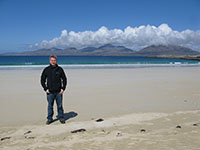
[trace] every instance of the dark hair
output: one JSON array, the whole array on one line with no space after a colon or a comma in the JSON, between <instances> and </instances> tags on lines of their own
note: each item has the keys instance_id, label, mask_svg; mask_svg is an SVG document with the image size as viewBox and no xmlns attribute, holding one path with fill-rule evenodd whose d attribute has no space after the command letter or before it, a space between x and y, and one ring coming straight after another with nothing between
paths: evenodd
<instances>
[{"instance_id":1,"label":"dark hair","mask_svg":"<svg viewBox=\"0 0 200 150\"><path fill-rule=\"evenodd\" d=\"M50 58L55 58L57 61L57 56L55 55L50 55L49 59Z\"/></svg>"}]
</instances>

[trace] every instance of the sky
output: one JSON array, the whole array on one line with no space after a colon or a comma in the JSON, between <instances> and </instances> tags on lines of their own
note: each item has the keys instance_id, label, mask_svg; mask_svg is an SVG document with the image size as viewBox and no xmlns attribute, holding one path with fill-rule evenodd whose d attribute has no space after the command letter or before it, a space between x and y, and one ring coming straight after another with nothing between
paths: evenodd
<instances>
[{"instance_id":1,"label":"sky","mask_svg":"<svg viewBox=\"0 0 200 150\"><path fill-rule=\"evenodd\" d=\"M175 44L189 47L200 51L200 0L126 0L0 0L0 53L7 52L17 52L42 48L60 47L58 48L72 47L81 48L89 46L98 46L109 43L116 45L121 45L136 50L152 44Z\"/></svg>"}]
</instances>

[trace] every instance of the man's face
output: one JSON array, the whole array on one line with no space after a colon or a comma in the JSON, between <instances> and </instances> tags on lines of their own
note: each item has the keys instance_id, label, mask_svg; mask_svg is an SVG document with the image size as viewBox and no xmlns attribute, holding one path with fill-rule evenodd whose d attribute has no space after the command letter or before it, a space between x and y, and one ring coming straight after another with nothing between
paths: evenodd
<instances>
[{"instance_id":1,"label":"man's face","mask_svg":"<svg viewBox=\"0 0 200 150\"><path fill-rule=\"evenodd\" d=\"M55 58L51 57L50 60L50 64L52 65L56 65L57 64L57 60Z\"/></svg>"}]
</instances>

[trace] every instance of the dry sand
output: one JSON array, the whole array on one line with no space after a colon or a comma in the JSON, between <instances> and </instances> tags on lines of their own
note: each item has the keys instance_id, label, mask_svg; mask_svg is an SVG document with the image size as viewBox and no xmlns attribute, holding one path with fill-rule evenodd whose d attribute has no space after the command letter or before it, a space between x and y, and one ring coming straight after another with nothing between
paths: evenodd
<instances>
[{"instance_id":1,"label":"dry sand","mask_svg":"<svg viewBox=\"0 0 200 150\"><path fill-rule=\"evenodd\" d=\"M64 125L57 121L48 126L45 125L47 109L47 105L46 96L40 85L40 75L42 70L37 69L35 70L29 69L19 70L0 70L0 138L9 137L11 138L0 141L0 149L6 150L31 149L39 149L43 150L48 149L66 149L70 150L85 149L106 149L104 150L115 149L119 150L124 149L185 149L200 149L200 82L199 77L200 71L200 67L155 67L157 68L107 69L65 69L68 79L68 83L67 88L64 94L64 109L66 114L69 118ZM80 129L81 128L87 129L85 132L75 133L71 133L72 130ZM99 118L104 118L103 122L95 122ZM178 124L182 128L175 128ZM57 113L55 105L55 117ZM146 132L140 132L142 128ZM24 135L27 131L31 132Z\"/></svg>"}]
</instances>

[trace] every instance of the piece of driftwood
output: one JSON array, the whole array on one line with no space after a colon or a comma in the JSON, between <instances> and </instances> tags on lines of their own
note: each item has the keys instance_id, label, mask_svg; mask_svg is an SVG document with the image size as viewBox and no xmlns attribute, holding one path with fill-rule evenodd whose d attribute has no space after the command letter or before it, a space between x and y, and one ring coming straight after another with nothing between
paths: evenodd
<instances>
[{"instance_id":1,"label":"piece of driftwood","mask_svg":"<svg viewBox=\"0 0 200 150\"><path fill-rule=\"evenodd\" d=\"M30 131L25 132L24 135L31 133L33 131L28 130Z\"/></svg>"},{"instance_id":2,"label":"piece of driftwood","mask_svg":"<svg viewBox=\"0 0 200 150\"><path fill-rule=\"evenodd\" d=\"M84 132L87 130L83 128L82 128L80 129L79 129L71 131L71 133Z\"/></svg>"},{"instance_id":3,"label":"piece of driftwood","mask_svg":"<svg viewBox=\"0 0 200 150\"><path fill-rule=\"evenodd\" d=\"M10 137L5 137L1 138L1 140L2 141L12 138Z\"/></svg>"}]
</instances>

